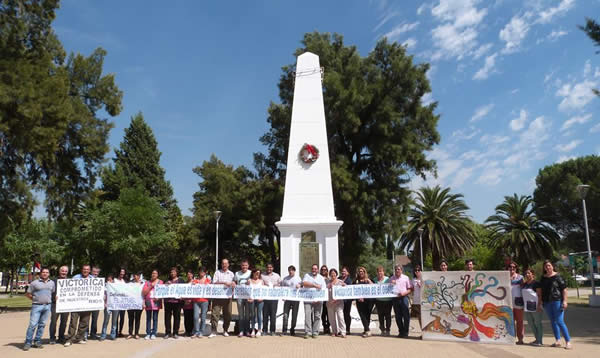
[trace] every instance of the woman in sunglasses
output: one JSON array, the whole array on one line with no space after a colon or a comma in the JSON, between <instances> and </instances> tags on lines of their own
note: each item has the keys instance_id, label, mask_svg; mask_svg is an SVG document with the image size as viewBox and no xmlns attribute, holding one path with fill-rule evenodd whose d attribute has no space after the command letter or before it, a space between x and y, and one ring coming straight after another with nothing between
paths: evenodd
<instances>
[{"instance_id":1,"label":"woman in sunglasses","mask_svg":"<svg viewBox=\"0 0 600 358\"><path fill-rule=\"evenodd\" d=\"M513 313L516 325L516 333L518 340L516 344L521 345L523 344L524 330L523 320L524 314L524 303L522 293L522 285L524 281L523 276L518 273L518 265L514 262L509 263L509 269L511 284L511 292L513 300Z\"/></svg>"}]
</instances>

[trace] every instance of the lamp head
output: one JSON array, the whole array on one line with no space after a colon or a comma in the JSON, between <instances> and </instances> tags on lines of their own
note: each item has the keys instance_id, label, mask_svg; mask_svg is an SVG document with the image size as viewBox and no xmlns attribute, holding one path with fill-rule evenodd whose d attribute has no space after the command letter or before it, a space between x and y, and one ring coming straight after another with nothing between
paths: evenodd
<instances>
[{"instance_id":1,"label":"lamp head","mask_svg":"<svg viewBox=\"0 0 600 358\"><path fill-rule=\"evenodd\" d=\"M577 186L577 190L581 199L584 200L590 188L590 185L586 185L582 184Z\"/></svg>"},{"instance_id":2,"label":"lamp head","mask_svg":"<svg viewBox=\"0 0 600 358\"><path fill-rule=\"evenodd\" d=\"M222 211L214 211L215 219L218 221L220 218L222 214Z\"/></svg>"},{"instance_id":3,"label":"lamp head","mask_svg":"<svg viewBox=\"0 0 600 358\"><path fill-rule=\"evenodd\" d=\"M423 235L421 234L425 231L424 230L423 228L418 228L417 231L419 235Z\"/></svg>"}]
</instances>

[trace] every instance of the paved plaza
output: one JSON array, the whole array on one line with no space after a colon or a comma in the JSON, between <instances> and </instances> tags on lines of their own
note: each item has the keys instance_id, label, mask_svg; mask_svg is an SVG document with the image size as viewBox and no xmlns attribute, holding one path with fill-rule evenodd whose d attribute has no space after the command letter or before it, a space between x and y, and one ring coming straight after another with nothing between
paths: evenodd
<instances>
[{"instance_id":1,"label":"paved plaza","mask_svg":"<svg viewBox=\"0 0 600 358\"><path fill-rule=\"evenodd\" d=\"M21 351L28 322L29 312L12 312L0 314L0 358L23 357L90 357L125 357L136 358L159 357L171 358L188 357L282 357L286 358L305 357L367 357L372 358L395 357L409 357L413 358L428 357L495 357L502 358L525 357L597 357L600 353L600 309L571 305L567 312L566 319L572 338L574 349L570 351L548 347L554 341L548 320L544 319L545 347L517 346L451 343L431 341L420 341L417 321L412 321L410 338L378 337L378 329L373 330L374 336L365 339L360 336L362 330L358 321L353 322L353 335L345 339L322 336L316 339L305 340L301 335L294 337L269 336L251 339L231 336L226 338L220 335L215 338L164 340L159 333L164 332L162 310L159 319L160 325L158 339L153 341L120 339L102 342L91 340L86 344L77 344L67 348L60 345L47 345L42 349L32 349L27 352ZM526 342L534 340L527 328ZM143 314L141 329L143 333L145 326L145 318ZM43 335L46 342L48 327ZM128 331L126 322L124 332Z\"/></svg>"}]
</instances>

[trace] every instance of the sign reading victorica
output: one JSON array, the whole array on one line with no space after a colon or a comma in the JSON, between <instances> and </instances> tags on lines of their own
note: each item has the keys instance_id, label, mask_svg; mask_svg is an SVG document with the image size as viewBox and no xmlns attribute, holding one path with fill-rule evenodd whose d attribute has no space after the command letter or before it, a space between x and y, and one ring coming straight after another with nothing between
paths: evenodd
<instances>
[{"instance_id":1,"label":"sign reading victorica","mask_svg":"<svg viewBox=\"0 0 600 358\"><path fill-rule=\"evenodd\" d=\"M93 278L70 279L61 279L57 280L57 291L56 312L60 313L65 312L95 311L104 309L104 278Z\"/></svg>"},{"instance_id":2,"label":"sign reading victorica","mask_svg":"<svg viewBox=\"0 0 600 358\"><path fill-rule=\"evenodd\" d=\"M349 299L372 298L392 298L397 297L398 293L394 291L394 284L356 284L358 285L336 286L332 287L333 295L333 299L339 300L340 299Z\"/></svg>"}]
</instances>

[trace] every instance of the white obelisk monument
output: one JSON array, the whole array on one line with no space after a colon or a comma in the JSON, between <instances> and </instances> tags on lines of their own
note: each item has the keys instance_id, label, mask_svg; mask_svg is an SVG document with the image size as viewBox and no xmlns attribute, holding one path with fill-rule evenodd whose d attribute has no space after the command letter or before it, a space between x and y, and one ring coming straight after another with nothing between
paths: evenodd
<instances>
[{"instance_id":1,"label":"white obelisk monument","mask_svg":"<svg viewBox=\"0 0 600 358\"><path fill-rule=\"evenodd\" d=\"M338 230L343 223L335 218L329 155L322 87L322 73L318 56L307 51L298 57L296 67L294 92L285 186L283 210L281 219L276 224L281 234L280 249L280 272L283 277L287 275L289 265L294 265L297 270L296 274L301 276L310 270L311 264L324 265L339 270Z\"/></svg>"}]
</instances>

